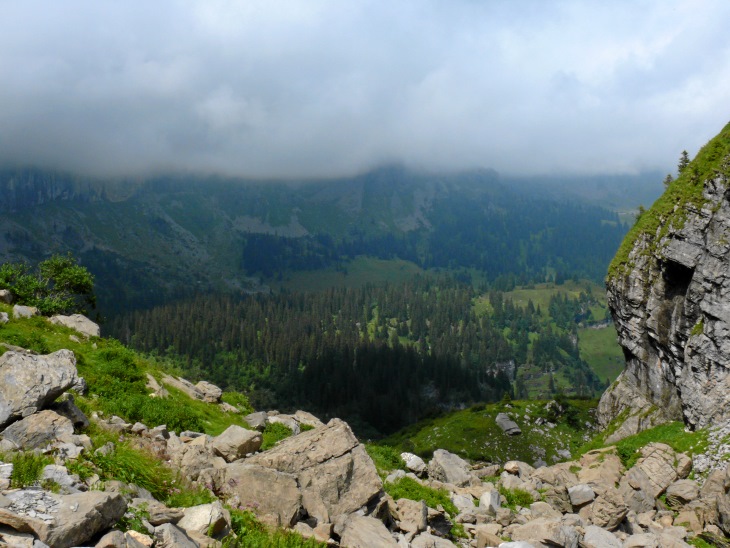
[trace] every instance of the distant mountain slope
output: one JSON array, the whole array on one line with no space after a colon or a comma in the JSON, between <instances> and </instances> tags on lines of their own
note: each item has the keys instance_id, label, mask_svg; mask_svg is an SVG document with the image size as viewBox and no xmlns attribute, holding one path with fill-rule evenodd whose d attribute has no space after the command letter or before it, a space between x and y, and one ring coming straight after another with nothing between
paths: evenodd
<instances>
[{"instance_id":1,"label":"distant mountain slope","mask_svg":"<svg viewBox=\"0 0 730 548\"><path fill-rule=\"evenodd\" d=\"M35 170L0 171L0 260L36 260L52 252L72 251L97 277L97 288L104 311L155 304L179 294L211 289L265 290L266 283L288 272L345 267L355 256L364 255L385 259L401 258L424 268L474 269L489 281L509 276L523 281L540 280L555 274L601 279L624 231L614 212L575 200L557 199L501 184L496 173L484 170L452 174L424 174L393 166L338 180L271 182L188 176L159 177L143 180L97 181Z\"/></svg>"}]
</instances>

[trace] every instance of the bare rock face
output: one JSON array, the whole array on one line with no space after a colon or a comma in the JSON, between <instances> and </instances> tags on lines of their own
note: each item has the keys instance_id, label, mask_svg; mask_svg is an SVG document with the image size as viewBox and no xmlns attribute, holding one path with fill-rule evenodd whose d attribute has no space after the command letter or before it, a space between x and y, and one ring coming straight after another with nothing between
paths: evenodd
<instances>
[{"instance_id":1,"label":"bare rock face","mask_svg":"<svg viewBox=\"0 0 730 548\"><path fill-rule=\"evenodd\" d=\"M61 315L52 316L49 321L53 324L66 326L88 337L100 337L100 326L82 314L74 314L69 316Z\"/></svg>"},{"instance_id":2,"label":"bare rock face","mask_svg":"<svg viewBox=\"0 0 730 548\"><path fill-rule=\"evenodd\" d=\"M12 352L7 352L0 357L0 385L3 389L0 393L0 429L12 421L26 417L47 406L78 381L75 356L68 350L60 350L51 354L40 356Z\"/></svg>"},{"instance_id":3,"label":"bare rock face","mask_svg":"<svg viewBox=\"0 0 730 548\"><path fill-rule=\"evenodd\" d=\"M607 280L608 302L626 359L626 368L617 381L603 396L599 404L598 417L603 427L624 411L630 414L621 430L609 442L669 420L683 420L693 430L730 419L730 200L729 162L727 158L717 158L717 166L712 179L694 182L681 178L674 185L702 185L702 199L678 201L673 211L662 214L656 233L645 233L634 238L631 250L625 258L617 257ZM728 135L720 134L718 142L725 146ZM656 207L649 214L660 215Z\"/></svg>"}]
</instances>

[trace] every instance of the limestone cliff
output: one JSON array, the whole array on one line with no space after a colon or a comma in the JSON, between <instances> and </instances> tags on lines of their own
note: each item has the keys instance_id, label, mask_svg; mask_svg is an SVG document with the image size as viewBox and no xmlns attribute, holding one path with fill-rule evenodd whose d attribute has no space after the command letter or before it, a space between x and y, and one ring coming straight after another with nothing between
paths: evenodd
<instances>
[{"instance_id":1,"label":"limestone cliff","mask_svg":"<svg viewBox=\"0 0 730 548\"><path fill-rule=\"evenodd\" d=\"M604 426L621 413L628 417L614 438L632 434L655 423L670 420L683 420L692 430L730 418L730 217L730 124L721 133L704 147L649 211L644 213L630 232L611 266L607 280L608 300L626 360L626 368L617 381L602 397L599 406L599 420Z\"/></svg>"}]
</instances>

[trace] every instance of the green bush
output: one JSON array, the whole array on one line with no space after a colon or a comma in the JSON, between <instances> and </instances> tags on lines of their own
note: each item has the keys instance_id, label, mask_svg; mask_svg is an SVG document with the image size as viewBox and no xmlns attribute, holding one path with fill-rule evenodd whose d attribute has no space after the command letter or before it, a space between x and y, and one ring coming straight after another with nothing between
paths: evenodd
<instances>
[{"instance_id":1,"label":"green bush","mask_svg":"<svg viewBox=\"0 0 730 548\"><path fill-rule=\"evenodd\" d=\"M263 451L271 448L279 441L291 436L293 434L292 430L283 424L279 423L268 423L266 426L262 434L263 439L261 449Z\"/></svg>"},{"instance_id":2,"label":"green bush","mask_svg":"<svg viewBox=\"0 0 730 548\"><path fill-rule=\"evenodd\" d=\"M200 418L193 409L169 398L153 398L147 395L139 394L122 395L109 400L101 406L105 412L123 417L130 422L141 422L146 425L152 427L165 424L169 430L180 432L184 430L190 430L198 432L204 431L204 427Z\"/></svg>"},{"instance_id":3,"label":"green bush","mask_svg":"<svg viewBox=\"0 0 730 548\"><path fill-rule=\"evenodd\" d=\"M239 392L224 392L221 397L222 401L240 409L243 414L248 414L254 412L254 410L247 396Z\"/></svg>"},{"instance_id":4,"label":"green bush","mask_svg":"<svg viewBox=\"0 0 730 548\"><path fill-rule=\"evenodd\" d=\"M500 486L499 490L500 494L504 496L506 500L506 505L513 510L518 506L528 508L534 501L533 496L528 492L522 489L517 488L513 489L508 489Z\"/></svg>"},{"instance_id":5,"label":"green bush","mask_svg":"<svg viewBox=\"0 0 730 548\"><path fill-rule=\"evenodd\" d=\"M76 259L69 255L55 255L39 263L35 269L25 263L5 263L0 266L0 289L9 289L13 294L17 303L37 307L42 315L65 314L76 312L85 313L87 304L94 308L96 303L93 288L94 278L85 267L78 265Z\"/></svg>"},{"instance_id":6,"label":"green bush","mask_svg":"<svg viewBox=\"0 0 730 548\"><path fill-rule=\"evenodd\" d=\"M448 492L443 489L435 489L422 485L415 480L409 477L404 477L393 483L384 483L384 491L395 500L402 498L418 501L423 500L428 507L435 508L441 504L444 509L452 518L458 514L458 510L455 505L451 502Z\"/></svg>"}]
</instances>

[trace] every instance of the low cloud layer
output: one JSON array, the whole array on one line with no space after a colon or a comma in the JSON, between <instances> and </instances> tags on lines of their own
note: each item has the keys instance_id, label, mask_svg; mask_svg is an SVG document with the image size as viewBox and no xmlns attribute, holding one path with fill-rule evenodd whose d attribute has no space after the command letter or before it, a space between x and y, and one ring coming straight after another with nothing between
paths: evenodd
<instances>
[{"instance_id":1,"label":"low cloud layer","mask_svg":"<svg viewBox=\"0 0 730 548\"><path fill-rule=\"evenodd\" d=\"M37 165L100 175L136 174L164 170L190 170L265 177L334 175L357 172L388 161L435 169L490 167L506 173L609 173L672 168L683 148L694 154L730 118L730 42L726 39L730 5L726 0L575 1L375 0L231 0L131 2L30 0L3 3L0 27L0 164Z\"/></svg>"}]
</instances>

